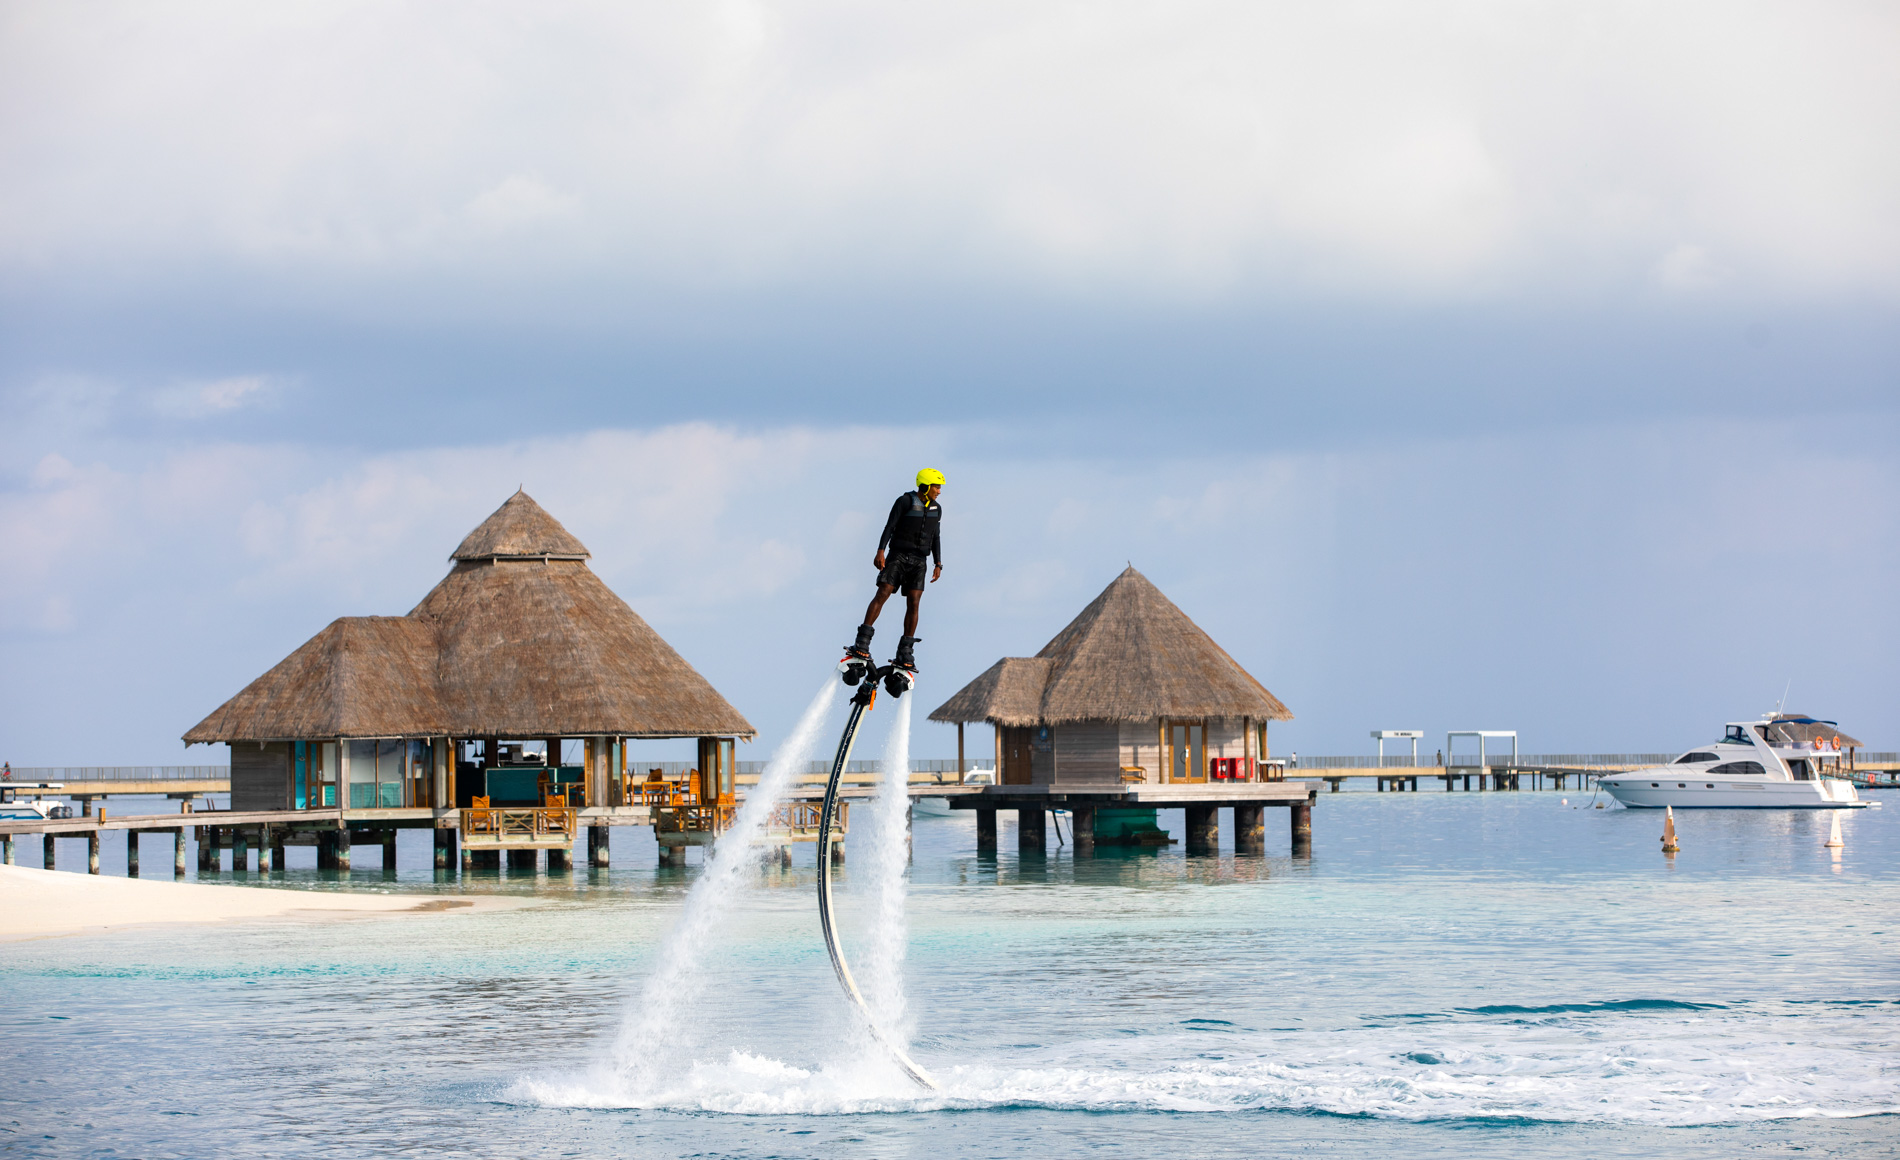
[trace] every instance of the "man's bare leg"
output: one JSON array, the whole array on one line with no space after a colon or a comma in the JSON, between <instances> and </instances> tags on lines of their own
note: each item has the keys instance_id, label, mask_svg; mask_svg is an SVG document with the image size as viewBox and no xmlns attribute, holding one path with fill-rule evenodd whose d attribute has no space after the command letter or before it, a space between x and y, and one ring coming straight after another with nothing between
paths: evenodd
<instances>
[{"instance_id":1,"label":"man's bare leg","mask_svg":"<svg viewBox=\"0 0 1900 1160\"><path fill-rule=\"evenodd\" d=\"M904 635L908 637L915 637L919 621L920 602L924 592L920 590L914 590L905 592L906 602L906 609L904 621Z\"/></svg>"},{"instance_id":2,"label":"man's bare leg","mask_svg":"<svg viewBox=\"0 0 1900 1160\"><path fill-rule=\"evenodd\" d=\"M888 597L896 591L895 585L879 584L876 593L867 608L863 624L874 626ZM911 606L914 610L916 598L911 597ZM914 625L914 612L908 622Z\"/></svg>"}]
</instances>

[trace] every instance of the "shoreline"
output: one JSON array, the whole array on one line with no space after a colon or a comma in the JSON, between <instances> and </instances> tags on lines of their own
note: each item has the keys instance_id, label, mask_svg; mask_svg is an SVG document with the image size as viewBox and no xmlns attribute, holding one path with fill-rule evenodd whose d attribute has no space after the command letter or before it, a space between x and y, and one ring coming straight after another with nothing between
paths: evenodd
<instances>
[{"instance_id":1,"label":"shoreline","mask_svg":"<svg viewBox=\"0 0 1900 1160\"><path fill-rule=\"evenodd\" d=\"M348 894L335 892L106 877L13 866L0 866L0 943L113 932L133 928L279 918L324 919L382 916L462 914L525 905L527 900L508 898L447 898L437 895Z\"/></svg>"}]
</instances>

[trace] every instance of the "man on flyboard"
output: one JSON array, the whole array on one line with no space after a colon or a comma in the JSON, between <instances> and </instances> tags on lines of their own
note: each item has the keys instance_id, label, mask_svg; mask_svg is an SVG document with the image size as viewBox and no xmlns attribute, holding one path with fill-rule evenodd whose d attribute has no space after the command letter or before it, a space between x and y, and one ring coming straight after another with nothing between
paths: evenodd
<instances>
[{"instance_id":1,"label":"man on flyboard","mask_svg":"<svg viewBox=\"0 0 1900 1160\"><path fill-rule=\"evenodd\" d=\"M935 468L918 471L915 490L900 495L891 507L873 562L878 571L876 592L857 631L856 642L847 648L844 660L845 682L855 685L872 666L870 648L875 624L888 597L901 589L906 599L904 625L892 666L915 674L914 649L920 604L926 581L926 569L931 563L929 582L938 581L942 571L940 537L942 508L937 501L945 479Z\"/></svg>"}]
</instances>

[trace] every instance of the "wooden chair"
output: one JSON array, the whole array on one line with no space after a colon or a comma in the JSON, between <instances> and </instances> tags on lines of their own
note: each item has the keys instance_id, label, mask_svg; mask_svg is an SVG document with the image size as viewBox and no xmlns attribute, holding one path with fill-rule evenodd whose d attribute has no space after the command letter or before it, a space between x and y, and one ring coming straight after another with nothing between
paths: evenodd
<instances>
[{"instance_id":1,"label":"wooden chair","mask_svg":"<svg viewBox=\"0 0 1900 1160\"><path fill-rule=\"evenodd\" d=\"M1146 782L1145 767L1133 766L1135 767L1121 767L1120 774L1121 783L1125 785L1132 784L1140 784Z\"/></svg>"}]
</instances>

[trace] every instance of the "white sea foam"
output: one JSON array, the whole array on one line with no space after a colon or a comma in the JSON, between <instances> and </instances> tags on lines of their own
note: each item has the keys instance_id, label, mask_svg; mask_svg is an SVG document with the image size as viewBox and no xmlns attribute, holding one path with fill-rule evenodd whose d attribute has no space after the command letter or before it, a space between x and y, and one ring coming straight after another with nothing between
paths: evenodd
<instances>
[{"instance_id":1,"label":"white sea foam","mask_svg":"<svg viewBox=\"0 0 1900 1160\"><path fill-rule=\"evenodd\" d=\"M785 742L777 749L736 815L733 826L719 838L703 874L689 891L679 920L663 942L656 967L641 988L642 1001L625 1019L608 1062L594 1073L594 1082L627 1098L658 1091L668 1081L660 1061L692 1046L690 1013L703 988L703 974L699 969L710 940L747 885L748 872L758 870L750 850L795 772L809 760L841 684L829 674Z\"/></svg>"},{"instance_id":2,"label":"white sea foam","mask_svg":"<svg viewBox=\"0 0 1900 1160\"><path fill-rule=\"evenodd\" d=\"M1893 1080L1897 1058L1890 1042L1872 1042L1863 1014L1789 1016L1721 1009L1688 1013L1585 1012L1531 1019L1500 1017L1297 1032L1199 1031L1063 1043L1001 1061L935 1067L941 1091L922 1094L884 1068L849 1060L805 1068L743 1051L695 1065L640 1101L628 1101L585 1081L544 1079L520 1084L516 1097L545 1106L658 1106L739 1114L810 1115L1016 1106L1095 1111L1235 1112L1273 1110L1415 1120L1509 1120L1694 1125L1800 1117L1842 1117L1900 1113Z\"/></svg>"}]
</instances>

